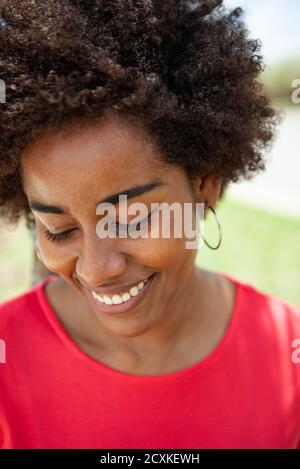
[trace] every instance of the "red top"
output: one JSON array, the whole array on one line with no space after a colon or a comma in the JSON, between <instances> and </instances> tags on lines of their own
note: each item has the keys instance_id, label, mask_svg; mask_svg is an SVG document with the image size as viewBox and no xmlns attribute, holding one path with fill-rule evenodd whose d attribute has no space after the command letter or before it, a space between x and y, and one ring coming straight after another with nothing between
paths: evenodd
<instances>
[{"instance_id":1,"label":"red top","mask_svg":"<svg viewBox=\"0 0 300 469\"><path fill-rule=\"evenodd\" d=\"M54 274L41 281L29 291L3 303L0 307L0 347L2 358L0 362L0 448L167 448L300 448L300 339L297 347L292 348L292 342L300 337L300 308L261 291L222 272L236 284L236 297L230 323L223 338L208 357L193 365L179 371L161 375L144 376L124 373L99 362L80 349L62 326L48 301L43 289L45 282L55 279Z\"/></svg>"}]
</instances>

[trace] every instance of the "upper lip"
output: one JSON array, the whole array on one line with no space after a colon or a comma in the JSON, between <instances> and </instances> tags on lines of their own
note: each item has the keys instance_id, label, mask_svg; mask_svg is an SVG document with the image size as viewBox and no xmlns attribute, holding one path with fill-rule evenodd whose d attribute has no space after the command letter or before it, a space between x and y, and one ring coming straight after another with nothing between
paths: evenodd
<instances>
[{"instance_id":1,"label":"upper lip","mask_svg":"<svg viewBox=\"0 0 300 469\"><path fill-rule=\"evenodd\" d=\"M115 285L110 287L102 288L94 288L87 286L85 286L85 288L92 292L94 292L101 295L111 295L123 293L130 290L130 288L137 285L143 281L153 276L154 274L149 275L151 276L146 277L134 282L121 285Z\"/></svg>"}]
</instances>

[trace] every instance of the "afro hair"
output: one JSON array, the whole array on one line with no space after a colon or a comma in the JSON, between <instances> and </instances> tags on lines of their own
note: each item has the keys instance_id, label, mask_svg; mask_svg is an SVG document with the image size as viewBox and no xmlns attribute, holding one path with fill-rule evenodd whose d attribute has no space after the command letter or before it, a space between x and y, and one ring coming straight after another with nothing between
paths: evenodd
<instances>
[{"instance_id":1,"label":"afro hair","mask_svg":"<svg viewBox=\"0 0 300 469\"><path fill-rule=\"evenodd\" d=\"M243 11L239 8L230 11L224 7L221 0L162 0L0 0L0 77L6 85L6 101L0 104L0 214L7 222L16 222L24 215L29 227L33 221L23 188L20 167L21 155L30 142L48 129L60 128L72 120L90 120L99 118L105 110L110 109L143 123L153 137L167 162L181 166L189 176L211 174L222 178L222 196L227 185L243 178L250 179L253 174L265 169L264 152L273 139L277 116L259 80L260 73L264 68L259 41L250 38L242 17Z\"/></svg>"}]
</instances>

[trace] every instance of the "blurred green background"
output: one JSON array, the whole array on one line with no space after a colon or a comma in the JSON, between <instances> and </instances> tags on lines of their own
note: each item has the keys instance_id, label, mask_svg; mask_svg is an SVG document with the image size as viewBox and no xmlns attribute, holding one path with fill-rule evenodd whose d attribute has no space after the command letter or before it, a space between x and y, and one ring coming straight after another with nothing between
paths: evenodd
<instances>
[{"instance_id":1,"label":"blurred green background","mask_svg":"<svg viewBox=\"0 0 300 469\"><path fill-rule=\"evenodd\" d=\"M261 39L266 67L260 78L275 106L283 110L283 117L274 146L270 155L266 155L267 170L253 179L232 186L217 205L216 210L222 224L223 238L221 247L214 252L204 245L198 250L197 263L205 268L225 272L253 285L259 289L300 306L300 157L299 153L300 133L300 104L293 103L291 99L293 81L300 78L300 35L299 30L300 2L291 0L287 3L281 0L229 0L224 4L230 7L241 6L245 9L245 19L249 27L252 37ZM0 302L25 292L31 286L33 255L34 251L32 238L23 221L16 229L3 226L0 221ZM205 236L211 244L217 243L217 229L213 216L209 214L205 229Z\"/></svg>"}]
</instances>

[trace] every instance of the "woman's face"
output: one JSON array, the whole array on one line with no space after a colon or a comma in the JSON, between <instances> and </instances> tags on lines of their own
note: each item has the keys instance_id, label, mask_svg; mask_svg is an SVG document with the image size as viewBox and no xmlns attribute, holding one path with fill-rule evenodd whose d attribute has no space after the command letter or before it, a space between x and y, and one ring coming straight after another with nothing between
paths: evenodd
<instances>
[{"instance_id":1,"label":"woman's face","mask_svg":"<svg viewBox=\"0 0 300 469\"><path fill-rule=\"evenodd\" d=\"M82 294L97 317L106 327L120 334L136 334L144 332L160 320L167 309L178 307L181 291L187 286L195 269L194 263L196 251L185 247L186 238L133 238L121 237L101 239L95 230L101 216L96 213L96 208L101 201L116 194L126 194L129 189L146 186L138 195L127 200L128 208L132 202L143 202L150 209L153 202L182 203L200 201L204 191L196 177L194 190L182 169L164 162L157 164L157 153L149 138L145 138L142 128L108 115L104 120L84 126L75 124L60 132L47 133L33 142L23 155L21 163L24 188L35 218L38 244L42 260L49 270L58 274L73 288ZM206 183L205 197L213 204L212 197L216 199L219 186ZM59 240L48 239L47 230L54 234L67 232L66 237ZM120 303L120 297L123 303L110 305L100 301ZM115 198L117 221L119 205ZM128 215L128 222L136 216ZM98 293L98 299L93 293Z\"/></svg>"}]
</instances>

